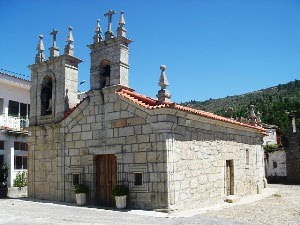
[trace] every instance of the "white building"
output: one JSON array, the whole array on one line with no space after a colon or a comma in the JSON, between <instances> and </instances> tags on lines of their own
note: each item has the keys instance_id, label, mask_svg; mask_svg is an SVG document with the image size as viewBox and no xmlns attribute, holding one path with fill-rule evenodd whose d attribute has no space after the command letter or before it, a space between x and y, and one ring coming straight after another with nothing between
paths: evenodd
<instances>
[{"instance_id":1,"label":"white building","mask_svg":"<svg viewBox=\"0 0 300 225\"><path fill-rule=\"evenodd\" d=\"M286 154L285 150L281 147L280 132L277 126L273 125L263 124L263 126L266 130L268 135L263 138L263 146L265 146L265 169L266 177L270 179L270 180L274 179L278 179L280 177L285 177L287 176L286 165ZM271 146L273 147L272 151L266 151L266 146Z\"/></svg>"},{"instance_id":2,"label":"white building","mask_svg":"<svg viewBox=\"0 0 300 225\"><path fill-rule=\"evenodd\" d=\"M30 81L2 71L0 71L0 165L5 164L9 166L9 172L8 187L13 186L13 181L17 173L21 171L27 170L27 155L28 149L26 141L26 137L28 136L28 132L23 129L29 126L28 117L30 109Z\"/></svg>"}]
</instances>

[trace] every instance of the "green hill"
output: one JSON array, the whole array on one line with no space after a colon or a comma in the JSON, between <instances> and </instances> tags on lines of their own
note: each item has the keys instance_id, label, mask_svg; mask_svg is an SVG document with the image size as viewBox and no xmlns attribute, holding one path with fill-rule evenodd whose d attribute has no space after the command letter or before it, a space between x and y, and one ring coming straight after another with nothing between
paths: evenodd
<instances>
[{"instance_id":1,"label":"green hill","mask_svg":"<svg viewBox=\"0 0 300 225\"><path fill-rule=\"evenodd\" d=\"M217 99L210 99L202 102L198 101L191 101L182 104L218 114L226 117L233 118L242 117L249 118L249 105L255 105L256 111L260 111L262 122L279 126L283 133L288 133L291 129L291 124L287 112L296 111L298 117L297 121L298 129L300 129L300 121L299 117L300 111L300 80L296 80L285 84L281 84L277 86L244 94Z\"/></svg>"}]
</instances>

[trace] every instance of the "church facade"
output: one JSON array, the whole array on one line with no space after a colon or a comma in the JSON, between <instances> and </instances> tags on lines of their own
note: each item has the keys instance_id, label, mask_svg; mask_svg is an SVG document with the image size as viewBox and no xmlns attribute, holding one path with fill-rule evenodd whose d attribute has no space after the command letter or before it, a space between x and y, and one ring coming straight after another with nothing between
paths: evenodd
<instances>
[{"instance_id":1,"label":"church facade","mask_svg":"<svg viewBox=\"0 0 300 225\"><path fill-rule=\"evenodd\" d=\"M75 202L74 184L84 183L89 189L88 199L91 204L114 206L114 200L111 194L112 187L120 183L129 187L128 205L132 207L150 209L178 210L202 207L222 202L228 196L242 196L260 193L263 187L264 171L262 140L265 130L256 125L245 124L207 112L179 105L171 101L166 74L166 67L162 65L159 83L160 89L155 99L136 93L129 85L129 45L132 41L126 37L125 22L123 12L121 12L116 35L112 32L112 16L115 12L110 10L106 15L108 19L108 28L102 39L100 24L98 20L93 41L89 46L91 53L91 62L90 73L91 89L80 103L77 102L78 66L81 60L74 56L74 46L72 32L70 27L64 54L60 55L56 42L56 31L52 31L53 39L49 60L44 58L43 36L40 36L35 63L29 66L32 72L30 128L28 174L29 197L68 202Z\"/></svg>"}]
</instances>

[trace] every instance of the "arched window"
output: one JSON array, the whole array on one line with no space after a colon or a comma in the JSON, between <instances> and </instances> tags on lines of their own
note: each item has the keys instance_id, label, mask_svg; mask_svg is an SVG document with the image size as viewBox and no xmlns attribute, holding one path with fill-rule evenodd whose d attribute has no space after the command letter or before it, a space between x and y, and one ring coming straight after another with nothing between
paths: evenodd
<instances>
[{"instance_id":1,"label":"arched window","mask_svg":"<svg viewBox=\"0 0 300 225\"><path fill-rule=\"evenodd\" d=\"M110 77L111 69L109 63L109 61L107 60L103 60L100 65L100 89L101 89L109 85L110 83Z\"/></svg>"},{"instance_id":2,"label":"arched window","mask_svg":"<svg viewBox=\"0 0 300 225\"><path fill-rule=\"evenodd\" d=\"M52 91L53 85L52 78L49 76L45 76L42 83L41 92L41 114L42 116L47 115L51 115L52 113Z\"/></svg>"}]
</instances>

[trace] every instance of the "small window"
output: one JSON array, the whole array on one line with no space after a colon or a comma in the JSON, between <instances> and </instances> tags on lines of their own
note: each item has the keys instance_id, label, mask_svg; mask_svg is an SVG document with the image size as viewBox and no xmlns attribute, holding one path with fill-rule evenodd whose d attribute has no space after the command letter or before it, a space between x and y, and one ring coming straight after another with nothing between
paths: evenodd
<instances>
[{"instance_id":1,"label":"small window","mask_svg":"<svg viewBox=\"0 0 300 225\"><path fill-rule=\"evenodd\" d=\"M14 101L10 100L9 99L8 114L10 116L18 117L19 115L19 102Z\"/></svg>"},{"instance_id":2,"label":"small window","mask_svg":"<svg viewBox=\"0 0 300 225\"><path fill-rule=\"evenodd\" d=\"M0 114L1 116L4 112L4 99L2 98L0 98Z\"/></svg>"},{"instance_id":3,"label":"small window","mask_svg":"<svg viewBox=\"0 0 300 225\"><path fill-rule=\"evenodd\" d=\"M18 169L27 169L27 156L15 156L15 167L13 168Z\"/></svg>"},{"instance_id":4,"label":"small window","mask_svg":"<svg viewBox=\"0 0 300 225\"><path fill-rule=\"evenodd\" d=\"M249 150L247 148L246 153L246 165L249 165Z\"/></svg>"},{"instance_id":5,"label":"small window","mask_svg":"<svg viewBox=\"0 0 300 225\"><path fill-rule=\"evenodd\" d=\"M16 156L15 159L15 169L22 169L22 156Z\"/></svg>"},{"instance_id":6,"label":"small window","mask_svg":"<svg viewBox=\"0 0 300 225\"><path fill-rule=\"evenodd\" d=\"M4 150L4 141L0 141L0 150Z\"/></svg>"},{"instance_id":7,"label":"small window","mask_svg":"<svg viewBox=\"0 0 300 225\"><path fill-rule=\"evenodd\" d=\"M14 150L28 151L28 144L23 142L14 142Z\"/></svg>"},{"instance_id":8,"label":"small window","mask_svg":"<svg viewBox=\"0 0 300 225\"><path fill-rule=\"evenodd\" d=\"M22 159L23 157L23 169L27 169L27 165L28 161L27 156L23 156Z\"/></svg>"},{"instance_id":9,"label":"small window","mask_svg":"<svg viewBox=\"0 0 300 225\"><path fill-rule=\"evenodd\" d=\"M277 168L277 162L273 162L273 167L274 169Z\"/></svg>"},{"instance_id":10,"label":"small window","mask_svg":"<svg viewBox=\"0 0 300 225\"><path fill-rule=\"evenodd\" d=\"M143 184L143 173L134 173L134 186L142 186Z\"/></svg>"},{"instance_id":11,"label":"small window","mask_svg":"<svg viewBox=\"0 0 300 225\"><path fill-rule=\"evenodd\" d=\"M79 180L79 174L73 174L72 177L72 183L74 186L79 184L80 183Z\"/></svg>"},{"instance_id":12,"label":"small window","mask_svg":"<svg viewBox=\"0 0 300 225\"><path fill-rule=\"evenodd\" d=\"M26 118L27 114L27 104L21 103L20 104L20 117L25 118Z\"/></svg>"}]
</instances>

